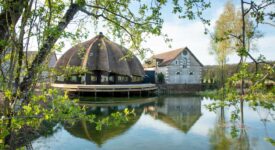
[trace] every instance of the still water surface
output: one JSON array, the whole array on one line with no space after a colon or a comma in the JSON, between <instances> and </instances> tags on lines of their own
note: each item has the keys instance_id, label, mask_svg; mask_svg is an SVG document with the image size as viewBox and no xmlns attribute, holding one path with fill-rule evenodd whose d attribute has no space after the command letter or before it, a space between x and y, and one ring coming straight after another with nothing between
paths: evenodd
<instances>
[{"instance_id":1,"label":"still water surface","mask_svg":"<svg viewBox=\"0 0 275 150\"><path fill-rule=\"evenodd\" d=\"M108 116L111 112L115 112L127 108L135 108L136 116L128 122L121 124L117 127L108 128L101 131L97 131L90 125L86 122L80 121L74 125L68 127L59 123L54 127L55 131L52 135L45 137L40 137L32 142L33 148L40 150L48 149L59 150L94 150L98 149L103 150L177 150L188 149L192 150L197 149L243 149L270 150L275 149L275 147L264 139L268 137L275 139L275 119L274 112L260 107L255 110L247 106L244 107L244 113L245 128L240 128L240 124L236 124L237 128L236 137L233 139L231 132L233 123L230 122L230 116L231 108L218 109L217 112L210 112L204 105L214 101L206 98L197 97L175 96L170 97L149 98L133 100L124 102L114 99L115 103L106 103L102 101L95 103L97 104L82 102L82 104L89 106L89 111L100 116ZM222 125L219 120L226 120Z\"/></svg>"}]
</instances>

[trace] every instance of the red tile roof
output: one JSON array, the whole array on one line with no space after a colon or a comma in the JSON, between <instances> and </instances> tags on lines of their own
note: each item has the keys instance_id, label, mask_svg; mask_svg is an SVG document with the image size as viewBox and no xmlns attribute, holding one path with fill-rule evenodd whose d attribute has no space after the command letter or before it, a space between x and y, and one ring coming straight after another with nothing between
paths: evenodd
<instances>
[{"instance_id":1,"label":"red tile roof","mask_svg":"<svg viewBox=\"0 0 275 150\"><path fill-rule=\"evenodd\" d=\"M181 48L177 49L162 53L152 56L152 58L157 59L155 60L159 60L161 61L159 65L160 66L165 66L170 64L173 60L177 58L180 53L181 55L181 52L185 51L185 50L189 52L201 66L203 66L202 64L195 56L187 47L183 47L185 48Z\"/></svg>"}]
</instances>

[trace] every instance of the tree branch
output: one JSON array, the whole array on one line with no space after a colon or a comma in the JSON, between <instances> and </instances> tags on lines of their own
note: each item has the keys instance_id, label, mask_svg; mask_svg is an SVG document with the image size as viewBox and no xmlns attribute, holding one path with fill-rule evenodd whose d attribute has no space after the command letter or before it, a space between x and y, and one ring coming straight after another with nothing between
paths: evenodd
<instances>
[{"instance_id":1,"label":"tree branch","mask_svg":"<svg viewBox=\"0 0 275 150\"><path fill-rule=\"evenodd\" d=\"M25 1L23 0L13 0L11 1L6 1L2 2L6 4L8 7L3 9L1 14L0 15L0 40L2 40L4 41L8 39L9 35L9 29L12 24L16 24L16 23L19 19L23 11L23 7L21 4ZM3 45L0 45L0 54L1 54L4 48Z\"/></svg>"},{"instance_id":2,"label":"tree branch","mask_svg":"<svg viewBox=\"0 0 275 150\"><path fill-rule=\"evenodd\" d=\"M157 22L149 22L143 23L139 23L130 19L126 17L121 14L116 13L108 9L107 10L107 6L105 7L98 6L92 5L90 5L86 4L86 6L93 8L100 9L107 12L119 17L131 23L142 26L142 25L149 24L154 24ZM134 16L130 10L128 9L127 9L129 14L130 14L133 19L134 17Z\"/></svg>"},{"instance_id":3,"label":"tree branch","mask_svg":"<svg viewBox=\"0 0 275 150\"><path fill-rule=\"evenodd\" d=\"M20 85L20 91L22 92L23 96L21 100L20 101L21 103L25 101L27 103L28 103L28 99L27 101L30 86L32 85L32 81L36 74L39 67L44 61L45 60L47 55L50 53L51 49L54 45L61 35L61 34L65 29L70 22L78 11L79 11L79 5L75 4L71 4L61 20L59 21L58 25L54 27L55 31L57 31L60 33L56 34L50 34L44 39L46 39L43 43L30 67L28 70L27 74Z\"/></svg>"},{"instance_id":4,"label":"tree branch","mask_svg":"<svg viewBox=\"0 0 275 150\"><path fill-rule=\"evenodd\" d=\"M275 27L275 24L273 24L269 22L261 22L264 24L271 25L269 26Z\"/></svg>"},{"instance_id":5,"label":"tree branch","mask_svg":"<svg viewBox=\"0 0 275 150\"><path fill-rule=\"evenodd\" d=\"M250 11L251 10L252 10L254 6L253 0L250 4L249 10L248 8L244 13L245 17Z\"/></svg>"},{"instance_id":6,"label":"tree branch","mask_svg":"<svg viewBox=\"0 0 275 150\"><path fill-rule=\"evenodd\" d=\"M97 19L102 16L102 14L98 15L90 12L83 8L79 8L80 11L88 15L95 17Z\"/></svg>"},{"instance_id":7,"label":"tree branch","mask_svg":"<svg viewBox=\"0 0 275 150\"><path fill-rule=\"evenodd\" d=\"M266 73L261 79L256 82L255 82L254 86L263 81L269 76L269 73ZM275 69L275 64L273 64L272 69Z\"/></svg>"},{"instance_id":8,"label":"tree branch","mask_svg":"<svg viewBox=\"0 0 275 150\"><path fill-rule=\"evenodd\" d=\"M89 7L100 9L108 12L109 13L110 13L121 18L122 18L131 23L139 25L141 25L143 24L133 21L130 19L120 14L115 13L112 11L111 11L105 7L96 6L92 5L86 5Z\"/></svg>"}]
</instances>

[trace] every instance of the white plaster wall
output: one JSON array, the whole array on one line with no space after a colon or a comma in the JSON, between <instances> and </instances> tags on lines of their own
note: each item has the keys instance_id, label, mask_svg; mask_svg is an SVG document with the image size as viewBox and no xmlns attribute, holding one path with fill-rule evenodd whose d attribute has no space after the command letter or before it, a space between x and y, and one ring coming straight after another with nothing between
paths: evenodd
<instances>
[{"instance_id":1,"label":"white plaster wall","mask_svg":"<svg viewBox=\"0 0 275 150\"><path fill-rule=\"evenodd\" d=\"M164 67L157 67L156 70L156 74L155 79L157 80L158 78L157 79L157 74L161 73L164 74L165 79L165 83L166 81L168 76L167 67L166 66ZM157 81L156 81L156 82L157 82Z\"/></svg>"},{"instance_id":2,"label":"white plaster wall","mask_svg":"<svg viewBox=\"0 0 275 150\"><path fill-rule=\"evenodd\" d=\"M48 67L49 68L53 68L57 60L55 54L51 54L49 58ZM49 76L49 72L47 71L42 71L41 75L41 79L45 81L49 81L49 78L48 80Z\"/></svg>"},{"instance_id":3,"label":"white plaster wall","mask_svg":"<svg viewBox=\"0 0 275 150\"><path fill-rule=\"evenodd\" d=\"M167 70L166 79L166 83L169 84L200 84L201 82L201 72L202 68L198 62L195 59L188 51L186 56L181 53L169 66L166 66ZM188 60L187 61L187 67L183 69L184 59ZM190 72L193 72L193 75L190 75ZM179 72L179 74L176 73Z\"/></svg>"},{"instance_id":4,"label":"white plaster wall","mask_svg":"<svg viewBox=\"0 0 275 150\"><path fill-rule=\"evenodd\" d=\"M57 60L56 56L54 55L56 54L52 54L49 59L49 62L48 67L53 68Z\"/></svg>"}]
</instances>

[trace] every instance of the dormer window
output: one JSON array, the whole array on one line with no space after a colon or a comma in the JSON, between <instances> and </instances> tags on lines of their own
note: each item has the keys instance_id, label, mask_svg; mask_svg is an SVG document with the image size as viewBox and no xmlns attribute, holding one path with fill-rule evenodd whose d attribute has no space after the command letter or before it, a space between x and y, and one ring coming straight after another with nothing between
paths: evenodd
<instances>
[{"instance_id":1,"label":"dormer window","mask_svg":"<svg viewBox=\"0 0 275 150\"><path fill-rule=\"evenodd\" d=\"M187 51L186 50L181 53L185 56L187 55Z\"/></svg>"}]
</instances>

